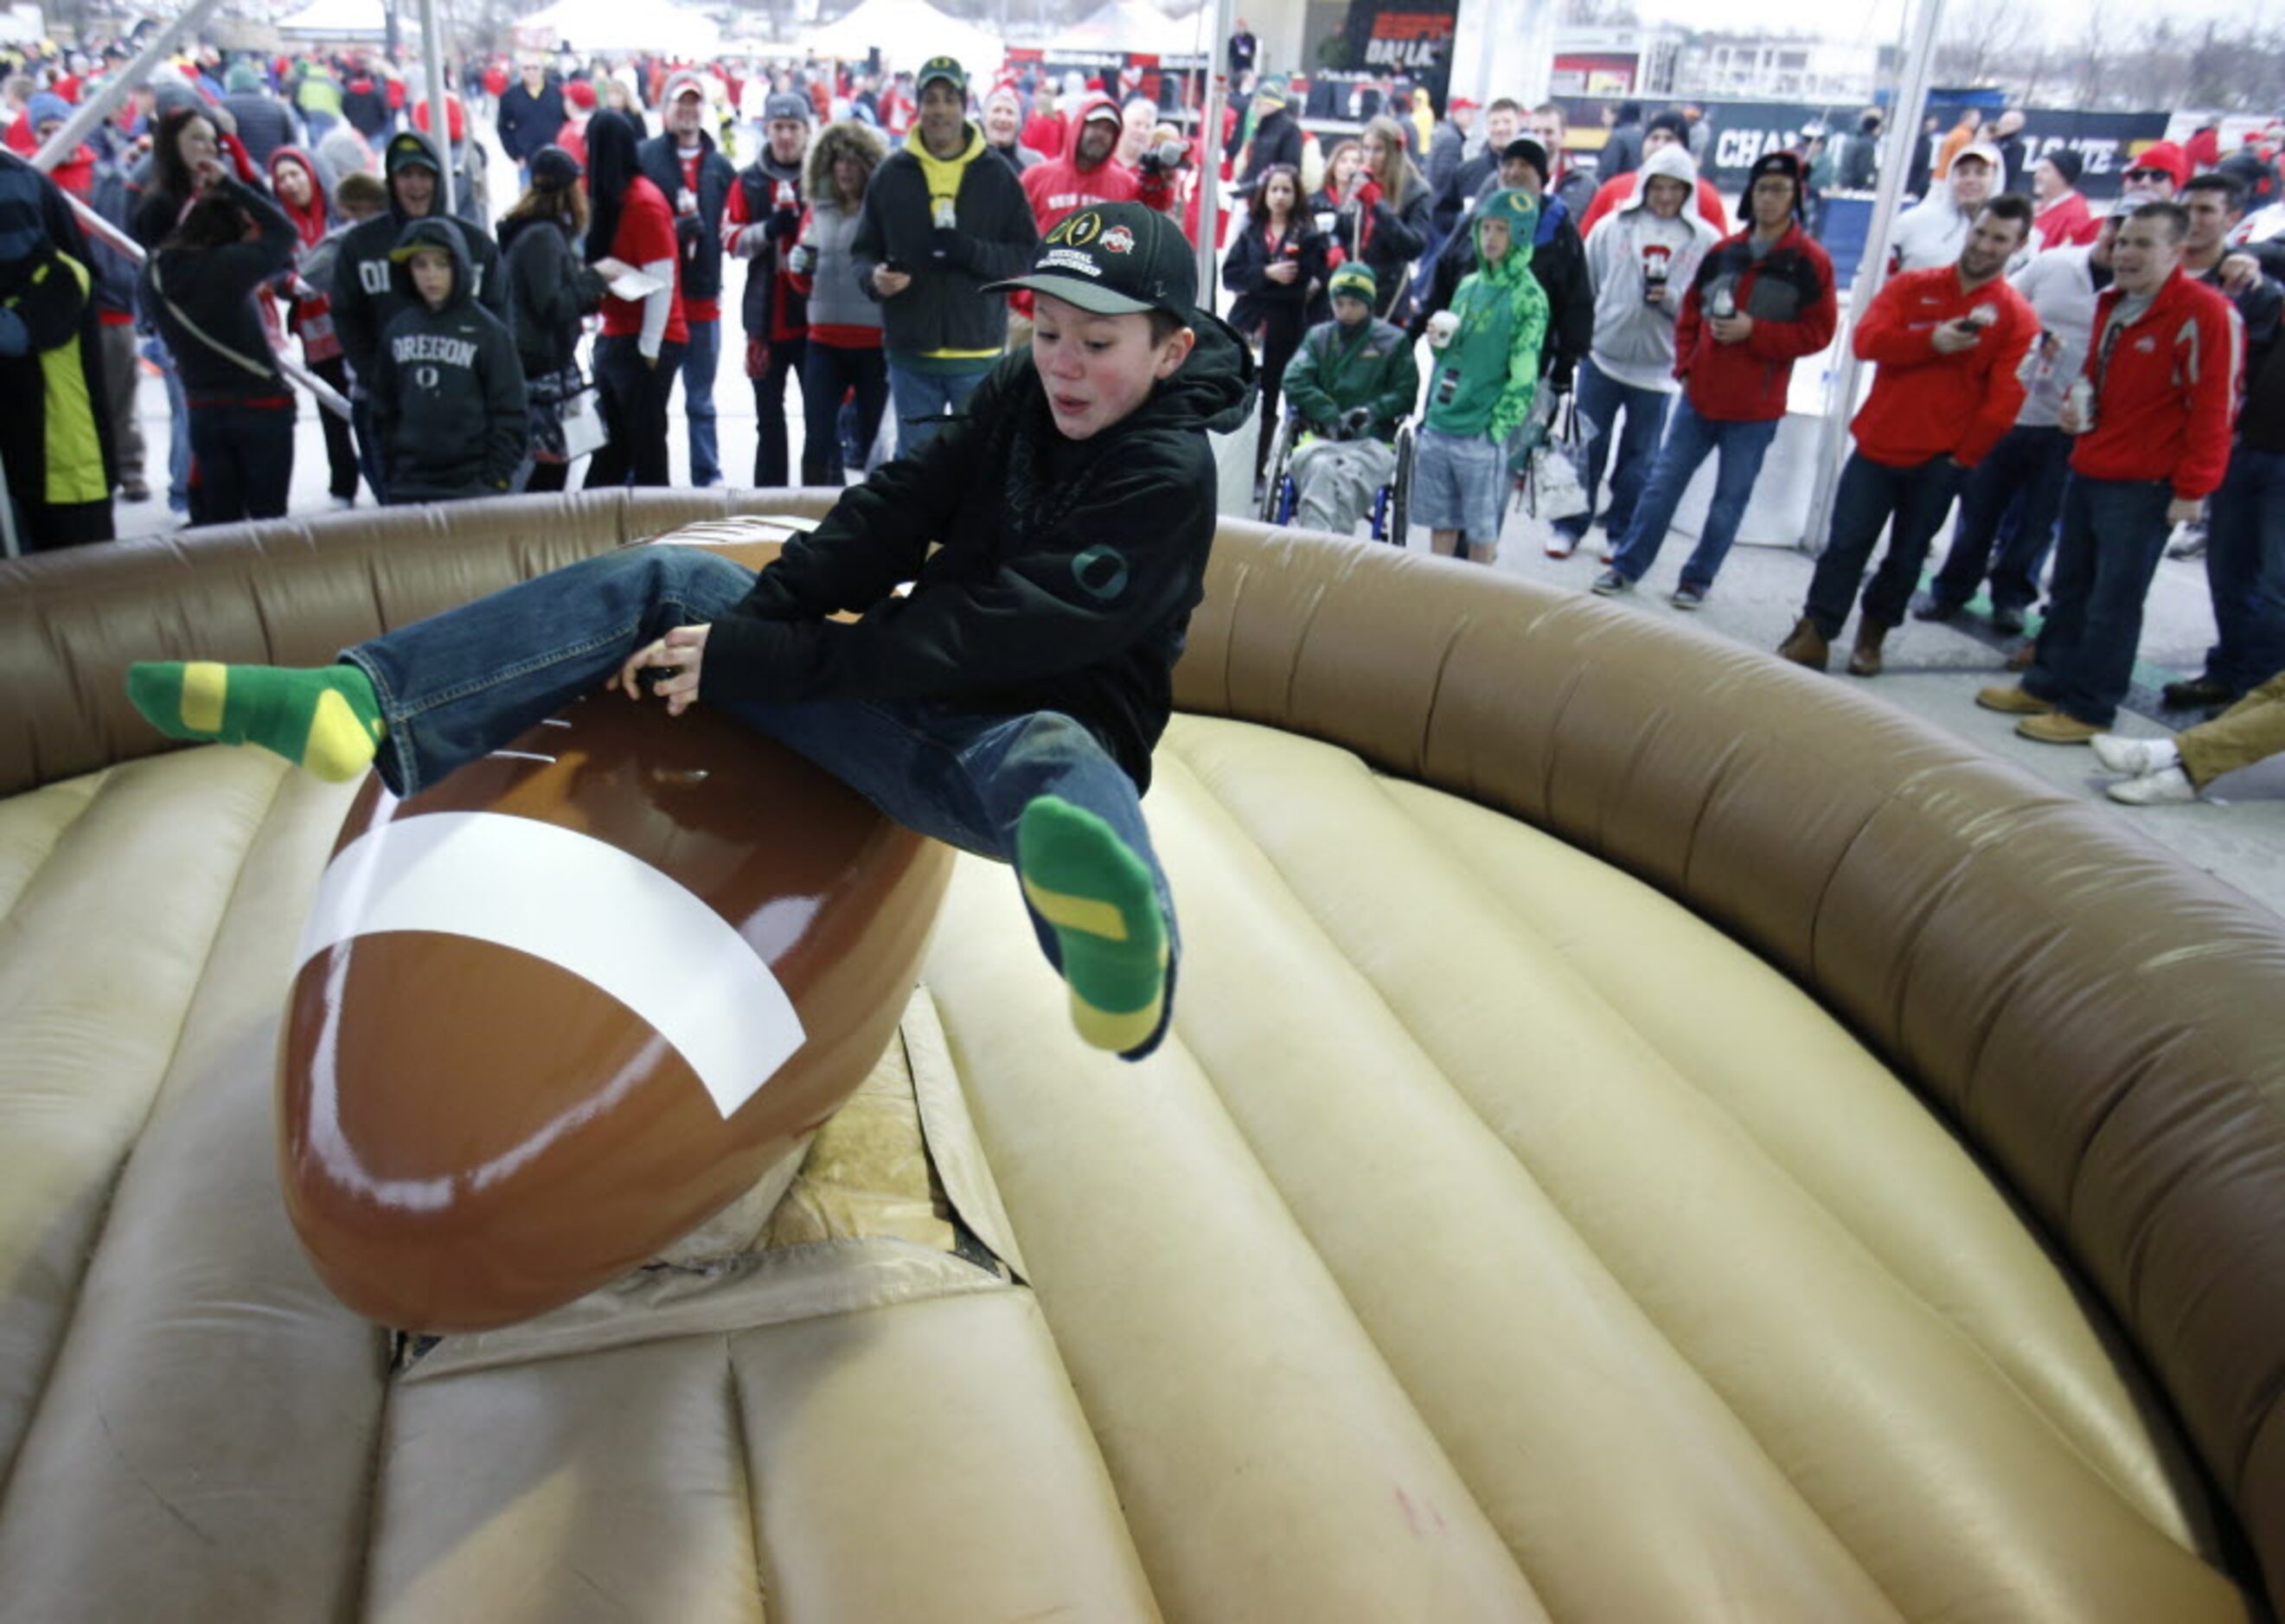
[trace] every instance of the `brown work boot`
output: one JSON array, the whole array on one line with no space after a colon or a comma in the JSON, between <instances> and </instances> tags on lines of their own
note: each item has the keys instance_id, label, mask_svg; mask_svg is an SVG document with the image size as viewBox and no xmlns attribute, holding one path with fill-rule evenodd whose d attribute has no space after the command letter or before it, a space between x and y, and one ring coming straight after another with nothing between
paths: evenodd
<instances>
[{"instance_id":1,"label":"brown work boot","mask_svg":"<svg viewBox=\"0 0 2285 1624\"><path fill-rule=\"evenodd\" d=\"M1822 673L1828 669L1830 655L1829 643L1808 616L1801 617L1787 637L1776 650L1779 657Z\"/></svg>"},{"instance_id":2,"label":"brown work boot","mask_svg":"<svg viewBox=\"0 0 2285 1624\"><path fill-rule=\"evenodd\" d=\"M1860 616L1858 631L1847 668L1849 674L1867 678L1880 675L1883 668L1882 642L1891 627Z\"/></svg>"},{"instance_id":3,"label":"brown work boot","mask_svg":"<svg viewBox=\"0 0 2285 1624\"><path fill-rule=\"evenodd\" d=\"M2047 715L2056 710L2053 705L2023 690L2019 685L1992 686L1981 689L1975 696L1976 704L1984 709L2020 717L2037 717Z\"/></svg>"}]
</instances>

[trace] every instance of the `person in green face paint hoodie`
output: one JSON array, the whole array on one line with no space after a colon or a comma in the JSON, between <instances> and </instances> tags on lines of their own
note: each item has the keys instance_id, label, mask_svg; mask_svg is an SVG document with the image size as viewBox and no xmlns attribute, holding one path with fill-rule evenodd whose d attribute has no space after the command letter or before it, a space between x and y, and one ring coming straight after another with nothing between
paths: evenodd
<instances>
[{"instance_id":1,"label":"person in green face paint hoodie","mask_svg":"<svg viewBox=\"0 0 2285 1624\"><path fill-rule=\"evenodd\" d=\"M1526 423L1535 396L1549 311L1545 295L1529 270L1538 208L1523 190L1502 189L1483 200L1472 225L1479 268L1461 283L1449 312L1457 322L1437 353L1417 448L1411 514L1430 527L1434 552L1450 557L1462 530L1468 534L1472 561L1495 562L1503 503L1508 482L1509 448Z\"/></svg>"}]
</instances>

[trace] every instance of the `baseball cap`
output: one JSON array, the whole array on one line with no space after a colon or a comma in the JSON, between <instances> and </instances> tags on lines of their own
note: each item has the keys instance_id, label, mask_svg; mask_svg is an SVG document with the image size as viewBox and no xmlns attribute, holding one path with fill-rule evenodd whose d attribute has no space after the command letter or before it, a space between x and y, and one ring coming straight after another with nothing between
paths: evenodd
<instances>
[{"instance_id":1,"label":"baseball cap","mask_svg":"<svg viewBox=\"0 0 2285 1624\"><path fill-rule=\"evenodd\" d=\"M584 80L573 80L563 87L563 97L569 105L581 110L592 112L596 108L598 98L593 85Z\"/></svg>"},{"instance_id":2,"label":"baseball cap","mask_svg":"<svg viewBox=\"0 0 2285 1624\"><path fill-rule=\"evenodd\" d=\"M967 76L960 63L951 56L937 56L930 59L923 63L915 79L915 91L923 91L932 81L942 80L964 94L967 89Z\"/></svg>"},{"instance_id":3,"label":"baseball cap","mask_svg":"<svg viewBox=\"0 0 2285 1624\"><path fill-rule=\"evenodd\" d=\"M807 123L813 120L813 106L806 98L789 91L773 92L766 98L764 111L765 122L796 121Z\"/></svg>"},{"instance_id":4,"label":"baseball cap","mask_svg":"<svg viewBox=\"0 0 2285 1624\"><path fill-rule=\"evenodd\" d=\"M556 189L566 187L585 173L583 167L569 152L559 145L551 145L541 147L529 160L530 177L534 184Z\"/></svg>"},{"instance_id":5,"label":"baseball cap","mask_svg":"<svg viewBox=\"0 0 2285 1624\"><path fill-rule=\"evenodd\" d=\"M2004 161L1997 147L1990 143L1976 141L1963 148L1953 160L1954 164L1967 160L1980 160L1991 167L1996 173L2004 169Z\"/></svg>"},{"instance_id":6,"label":"baseball cap","mask_svg":"<svg viewBox=\"0 0 2285 1624\"><path fill-rule=\"evenodd\" d=\"M678 72L670 76L665 88L665 101L670 104L684 95L696 96L703 101L707 98L706 87L698 75L686 70Z\"/></svg>"},{"instance_id":7,"label":"baseball cap","mask_svg":"<svg viewBox=\"0 0 2285 1624\"><path fill-rule=\"evenodd\" d=\"M1360 263L1346 263L1332 274L1328 287L1328 295L1332 298L1353 297L1372 303L1377 298L1377 280L1372 271Z\"/></svg>"},{"instance_id":8,"label":"baseball cap","mask_svg":"<svg viewBox=\"0 0 2285 1624\"><path fill-rule=\"evenodd\" d=\"M1081 208L1051 227L1036 251L1032 271L1021 277L985 286L984 292L1004 292L1022 288L1059 298L1097 315L1123 315L1161 310L1189 319L1197 302L1194 253L1179 228L1164 215L1135 202L1113 202Z\"/></svg>"},{"instance_id":9,"label":"baseball cap","mask_svg":"<svg viewBox=\"0 0 2285 1624\"><path fill-rule=\"evenodd\" d=\"M1447 108L1448 114L1464 110L1469 111L1478 110L1479 103L1472 99L1464 96L1455 96L1449 101Z\"/></svg>"}]
</instances>

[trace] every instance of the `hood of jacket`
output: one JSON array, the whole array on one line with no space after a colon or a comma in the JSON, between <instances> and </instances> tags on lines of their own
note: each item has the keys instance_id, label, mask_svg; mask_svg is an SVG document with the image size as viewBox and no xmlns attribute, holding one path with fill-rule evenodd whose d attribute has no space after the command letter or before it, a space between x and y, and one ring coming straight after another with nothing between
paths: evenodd
<instances>
[{"instance_id":1,"label":"hood of jacket","mask_svg":"<svg viewBox=\"0 0 2285 1624\"><path fill-rule=\"evenodd\" d=\"M1179 370L1159 383L1148 400L1127 420L1134 427L1164 426L1204 428L1215 433L1230 433L1245 424L1259 384L1257 368L1248 343L1220 318L1196 308L1188 314L1188 324L1197 336L1192 352Z\"/></svg>"},{"instance_id":2,"label":"hood of jacket","mask_svg":"<svg viewBox=\"0 0 2285 1624\"><path fill-rule=\"evenodd\" d=\"M960 153L949 159L939 159L928 149L917 122L908 133L905 142L905 150L915 157L921 167L932 204L937 199L957 200L967 167L987 151L981 129L971 121L963 126L967 138Z\"/></svg>"},{"instance_id":3,"label":"hood of jacket","mask_svg":"<svg viewBox=\"0 0 2285 1624\"><path fill-rule=\"evenodd\" d=\"M1116 138L1100 164L1087 166L1080 156L1080 137L1088 120L1108 108L1116 126L1119 123L1121 116L1118 102L1105 93L1090 93L1080 103L1072 126L1066 155L1076 174L1092 174L1116 161L1119 143Z\"/></svg>"},{"instance_id":4,"label":"hood of jacket","mask_svg":"<svg viewBox=\"0 0 2285 1624\"><path fill-rule=\"evenodd\" d=\"M1513 188L1503 188L1488 195L1480 206L1472 230L1471 242L1476 252L1476 274L1502 286L1513 288L1525 280L1533 255L1541 211L1526 192ZM1503 219L1510 227L1511 245L1508 252L1495 266L1483 254L1481 231L1485 220Z\"/></svg>"},{"instance_id":5,"label":"hood of jacket","mask_svg":"<svg viewBox=\"0 0 2285 1624\"><path fill-rule=\"evenodd\" d=\"M426 310L428 307L412 280L409 253L415 248L441 248L452 256L454 286L438 313L451 312L468 303L472 296L473 270L462 232L451 220L439 216L413 221L400 233L390 256L390 279L395 291L414 309Z\"/></svg>"},{"instance_id":6,"label":"hood of jacket","mask_svg":"<svg viewBox=\"0 0 2285 1624\"><path fill-rule=\"evenodd\" d=\"M424 133L408 129L392 135L383 147L382 173L389 195L390 213L402 224L409 220L398 202L393 184L396 174L409 162L423 162L432 169L438 177L439 193L441 199L442 179L445 168L432 140Z\"/></svg>"},{"instance_id":7,"label":"hood of jacket","mask_svg":"<svg viewBox=\"0 0 2285 1624\"><path fill-rule=\"evenodd\" d=\"M307 151L294 145L283 145L274 150L269 164L271 186L279 208L294 220L305 243L315 239L334 224L333 213L320 169L313 157ZM301 208L290 204L278 190L275 179L280 166L290 163L302 169L310 181L310 201ZM310 231L312 222L318 229Z\"/></svg>"},{"instance_id":8,"label":"hood of jacket","mask_svg":"<svg viewBox=\"0 0 2285 1624\"><path fill-rule=\"evenodd\" d=\"M868 171L876 170L886 155L886 146L877 131L856 121L845 120L828 124L818 135L807 157L805 196L811 200L837 201L832 167L842 157L854 157L864 162Z\"/></svg>"},{"instance_id":9,"label":"hood of jacket","mask_svg":"<svg viewBox=\"0 0 2285 1624\"><path fill-rule=\"evenodd\" d=\"M1662 177L1681 182L1687 191L1683 210L1693 213L1698 179L1697 166L1682 143L1673 143L1663 145L1645 158L1635 173L1637 183L1631 194L1617 205L1620 211L1635 211L1647 208L1647 184L1651 179Z\"/></svg>"}]
</instances>

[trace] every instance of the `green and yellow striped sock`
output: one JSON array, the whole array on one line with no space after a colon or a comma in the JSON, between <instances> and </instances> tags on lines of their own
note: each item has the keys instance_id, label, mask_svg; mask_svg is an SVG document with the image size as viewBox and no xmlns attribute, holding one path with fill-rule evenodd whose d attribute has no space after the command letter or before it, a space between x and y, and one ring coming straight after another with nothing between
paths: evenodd
<instances>
[{"instance_id":1,"label":"green and yellow striped sock","mask_svg":"<svg viewBox=\"0 0 2285 1624\"><path fill-rule=\"evenodd\" d=\"M346 781L368 768L386 732L373 690L364 672L350 664L301 669L193 663L136 663L128 671L128 694L139 712L162 733L175 738L261 745L327 781Z\"/></svg>"},{"instance_id":2,"label":"green and yellow striped sock","mask_svg":"<svg viewBox=\"0 0 2285 1624\"><path fill-rule=\"evenodd\" d=\"M1148 865L1102 818L1055 796L1043 795L1030 801L1018 821L1017 868L1031 907L1056 932L1075 1028L1088 1043L1100 1048L1130 1055L1149 1041L1158 1028L1167 991L1168 936Z\"/></svg>"}]
</instances>

